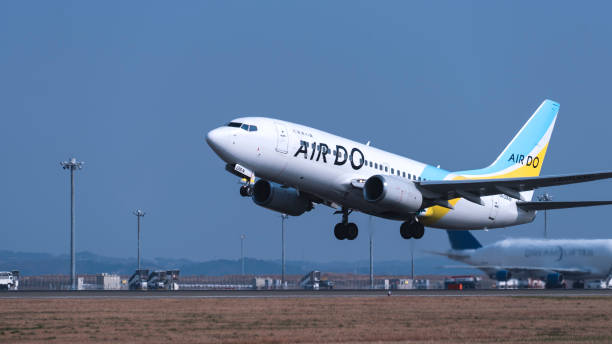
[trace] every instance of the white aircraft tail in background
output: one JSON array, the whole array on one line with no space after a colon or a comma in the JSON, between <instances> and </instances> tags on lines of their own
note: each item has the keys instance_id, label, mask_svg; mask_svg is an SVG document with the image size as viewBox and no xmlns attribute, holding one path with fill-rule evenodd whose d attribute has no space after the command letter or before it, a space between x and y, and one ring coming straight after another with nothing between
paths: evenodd
<instances>
[{"instance_id":1,"label":"white aircraft tail in background","mask_svg":"<svg viewBox=\"0 0 612 344\"><path fill-rule=\"evenodd\" d=\"M447 231L450 244L452 249L446 252L432 252L472 266L483 271L493 279L500 281L506 281L511 278L544 280L548 288L560 287L566 278L576 281L576 285L584 285L584 280L609 280L612 270L612 239L507 239L485 246L481 245L475 237L468 231Z\"/></svg>"}]
</instances>

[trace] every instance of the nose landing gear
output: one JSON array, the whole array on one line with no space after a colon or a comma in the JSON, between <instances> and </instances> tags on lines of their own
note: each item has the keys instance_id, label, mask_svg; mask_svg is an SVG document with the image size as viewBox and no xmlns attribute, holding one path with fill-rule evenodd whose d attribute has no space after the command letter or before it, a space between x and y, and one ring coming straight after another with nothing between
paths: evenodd
<instances>
[{"instance_id":1,"label":"nose landing gear","mask_svg":"<svg viewBox=\"0 0 612 344\"><path fill-rule=\"evenodd\" d=\"M410 238L418 239L422 238L424 234L425 229L423 225L414 218L409 221L403 222L400 227L400 235L405 239L412 239Z\"/></svg>"},{"instance_id":2,"label":"nose landing gear","mask_svg":"<svg viewBox=\"0 0 612 344\"><path fill-rule=\"evenodd\" d=\"M249 183L246 184L241 186L240 189L240 195L244 197L251 197L253 194L253 188L251 184Z\"/></svg>"},{"instance_id":3,"label":"nose landing gear","mask_svg":"<svg viewBox=\"0 0 612 344\"><path fill-rule=\"evenodd\" d=\"M354 223L348 223L348 215L353 211L346 208L342 208L342 210L336 213L342 213L342 222L335 225L334 229L334 233L335 237L339 240L345 240L343 239L354 240L358 235L358 226Z\"/></svg>"}]
</instances>

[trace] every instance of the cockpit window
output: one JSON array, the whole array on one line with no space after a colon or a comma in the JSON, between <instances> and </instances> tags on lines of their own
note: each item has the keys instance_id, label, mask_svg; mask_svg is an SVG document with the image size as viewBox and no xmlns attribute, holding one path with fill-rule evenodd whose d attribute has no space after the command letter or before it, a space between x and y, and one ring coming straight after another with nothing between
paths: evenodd
<instances>
[{"instance_id":1,"label":"cockpit window","mask_svg":"<svg viewBox=\"0 0 612 344\"><path fill-rule=\"evenodd\" d=\"M240 128L246 131L253 132L253 131L257 131L257 126L244 123L235 122L231 122L226 125L229 127L231 127Z\"/></svg>"}]
</instances>

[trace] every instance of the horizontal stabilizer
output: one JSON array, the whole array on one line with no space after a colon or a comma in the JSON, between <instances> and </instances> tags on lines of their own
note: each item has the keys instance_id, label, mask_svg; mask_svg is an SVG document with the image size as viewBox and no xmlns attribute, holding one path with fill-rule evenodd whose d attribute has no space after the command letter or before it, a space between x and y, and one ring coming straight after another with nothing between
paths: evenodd
<instances>
[{"instance_id":1,"label":"horizontal stabilizer","mask_svg":"<svg viewBox=\"0 0 612 344\"><path fill-rule=\"evenodd\" d=\"M575 202L518 202L516 203L519 208L526 210L541 210L560 209L580 207L584 207L604 205L608 205L612 204L612 201L577 201Z\"/></svg>"}]
</instances>

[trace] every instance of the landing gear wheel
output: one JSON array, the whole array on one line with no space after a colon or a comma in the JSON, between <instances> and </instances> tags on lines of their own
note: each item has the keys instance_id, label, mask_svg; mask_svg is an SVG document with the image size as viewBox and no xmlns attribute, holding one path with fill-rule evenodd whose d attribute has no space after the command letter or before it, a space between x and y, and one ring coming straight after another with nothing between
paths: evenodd
<instances>
[{"instance_id":1,"label":"landing gear wheel","mask_svg":"<svg viewBox=\"0 0 612 344\"><path fill-rule=\"evenodd\" d=\"M403 222L400 227L400 235L405 239L412 239L410 238L418 239L422 238L424 234L425 230L424 225L414 219L409 221Z\"/></svg>"},{"instance_id":2,"label":"landing gear wheel","mask_svg":"<svg viewBox=\"0 0 612 344\"><path fill-rule=\"evenodd\" d=\"M339 240L345 240L343 239L354 240L358 235L358 228L356 224L348 222L348 216L353 211L347 208L343 207L341 211L336 211L335 214L342 214L342 222L338 223L334 228L334 233L335 237Z\"/></svg>"},{"instance_id":3,"label":"landing gear wheel","mask_svg":"<svg viewBox=\"0 0 612 344\"><path fill-rule=\"evenodd\" d=\"M345 225L341 223L339 223L335 225L334 229L334 233L335 237L339 240L343 240L346 238L346 234Z\"/></svg>"},{"instance_id":4,"label":"landing gear wheel","mask_svg":"<svg viewBox=\"0 0 612 344\"><path fill-rule=\"evenodd\" d=\"M358 235L358 228L356 224L354 223L348 223L346 227L346 238L349 240L354 240Z\"/></svg>"},{"instance_id":5,"label":"landing gear wheel","mask_svg":"<svg viewBox=\"0 0 612 344\"><path fill-rule=\"evenodd\" d=\"M411 229L410 227L410 223L407 222L403 222L400 227L400 235L401 235L403 239L411 239L412 237Z\"/></svg>"},{"instance_id":6,"label":"landing gear wheel","mask_svg":"<svg viewBox=\"0 0 612 344\"><path fill-rule=\"evenodd\" d=\"M253 188L249 185L244 185L240 187L240 195L244 197L249 197L253 195Z\"/></svg>"},{"instance_id":7,"label":"landing gear wheel","mask_svg":"<svg viewBox=\"0 0 612 344\"><path fill-rule=\"evenodd\" d=\"M413 225L412 230L412 235L414 239L419 239L423 237L425 230L424 226L420 223L419 222L415 222Z\"/></svg>"}]
</instances>

